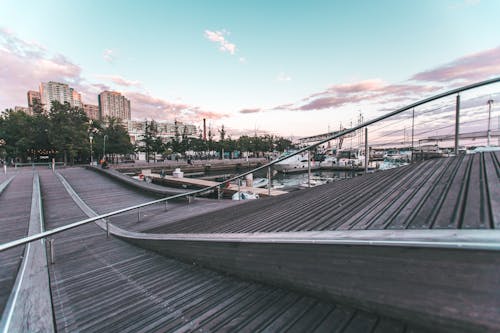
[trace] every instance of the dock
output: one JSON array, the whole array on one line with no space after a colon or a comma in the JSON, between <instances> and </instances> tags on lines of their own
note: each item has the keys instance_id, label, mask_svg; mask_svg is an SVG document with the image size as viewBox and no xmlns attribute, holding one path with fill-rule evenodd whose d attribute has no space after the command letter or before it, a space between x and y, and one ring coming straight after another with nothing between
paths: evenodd
<instances>
[{"instance_id":1,"label":"dock","mask_svg":"<svg viewBox=\"0 0 500 333\"><path fill-rule=\"evenodd\" d=\"M216 186L220 183L204 179L181 177L183 178L179 178L169 175L161 176L155 173L147 174L148 177L152 177L154 183L164 184L168 186L180 187L185 188L195 188L199 189L209 187ZM261 188L249 187L241 185L230 184L222 188L222 192L231 195L239 191L248 192L252 193L257 194L262 197L271 196L276 196L285 194L288 192L274 189L269 190L266 188Z\"/></svg>"}]
</instances>

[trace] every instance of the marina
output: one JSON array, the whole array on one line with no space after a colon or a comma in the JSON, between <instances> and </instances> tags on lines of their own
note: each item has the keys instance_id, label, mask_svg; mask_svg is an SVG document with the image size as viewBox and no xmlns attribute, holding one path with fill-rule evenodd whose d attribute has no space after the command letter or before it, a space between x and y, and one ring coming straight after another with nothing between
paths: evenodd
<instances>
[{"instance_id":1,"label":"marina","mask_svg":"<svg viewBox=\"0 0 500 333\"><path fill-rule=\"evenodd\" d=\"M2 232L0 281L1 331L115 332L156 331L212 331L409 332L494 332L500 329L500 283L497 275L500 264L500 149L492 144L463 151L457 130L453 150L433 147L419 152L439 155L416 158L404 146L379 149L376 157L370 153L367 127L415 107L415 103L377 119L373 119L272 160L211 160L209 168L201 162L174 161L121 167L89 165L84 167L41 166L5 167L0 179L0 200ZM329 170L312 169L312 150L347 134L364 132L364 149L348 147L325 156ZM496 81L500 78L448 91L444 97ZM283 172L287 168L300 163L307 172ZM369 168L369 163L388 163L390 167ZM419 102L442 98L443 93ZM334 170L333 163L345 169Z\"/></svg>"}]
</instances>

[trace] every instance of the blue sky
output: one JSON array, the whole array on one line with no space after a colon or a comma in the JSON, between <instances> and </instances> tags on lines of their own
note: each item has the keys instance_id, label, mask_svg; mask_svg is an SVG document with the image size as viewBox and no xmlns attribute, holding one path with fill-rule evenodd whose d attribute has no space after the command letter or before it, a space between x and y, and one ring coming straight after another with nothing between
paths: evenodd
<instances>
[{"instance_id":1,"label":"blue sky","mask_svg":"<svg viewBox=\"0 0 500 333\"><path fill-rule=\"evenodd\" d=\"M353 120L361 110L368 118L399 97L397 106L405 105L443 89L500 75L500 22L496 17L500 10L500 0L388 1L88 1L40 1L0 0L0 60L0 109L26 104L25 90L35 89L41 80L67 81L81 91L85 102L96 104L99 89L111 89L123 92L132 102L132 118L176 119L200 124L205 116L214 127L223 124L236 134L257 129L283 135L311 135ZM376 99L367 104L365 97L372 98L375 93Z\"/></svg>"}]
</instances>

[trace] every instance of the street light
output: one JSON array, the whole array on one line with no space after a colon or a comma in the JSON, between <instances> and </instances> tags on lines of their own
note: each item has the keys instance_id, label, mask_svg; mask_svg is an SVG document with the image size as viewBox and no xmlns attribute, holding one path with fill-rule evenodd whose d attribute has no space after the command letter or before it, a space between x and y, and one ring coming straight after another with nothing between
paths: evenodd
<instances>
[{"instance_id":1,"label":"street light","mask_svg":"<svg viewBox=\"0 0 500 333\"><path fill-rule=\"evenodd\" d=\"M94 147L92 147L93 139L93 134L91 133L89 134L90 146L90 165L93 165L93 152L92 148Z\"/></svg>"},{"instance_id":2,"label":"street light","mask_svg":"<svg viewBox=\"0 0 500 333\"><path fill-rule=\"evenodd\" d=\"M107 159L106 158L105 156L106 148L106 141L108 137L108 135L104 135L103 146L103 160Z\"/></svg>"}]
</instances>

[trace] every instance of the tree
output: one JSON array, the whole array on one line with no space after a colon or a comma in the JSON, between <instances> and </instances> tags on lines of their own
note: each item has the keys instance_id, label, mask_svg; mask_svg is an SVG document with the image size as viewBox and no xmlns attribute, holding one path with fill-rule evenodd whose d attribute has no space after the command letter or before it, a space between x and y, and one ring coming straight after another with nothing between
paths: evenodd
<instances>
[{"instance_id":1,"label":"tree","mask_svg":"<svg viewBox=\"0 0 500 333\"><path fill-rule=\"evenodd\" d=\"M93 121L93 128L95 143L95 152L104 158L104 152L107 157L111 155L111 159L115 161L116 155L124 155L133 153L134 149L133 145L131 144L127 129L124 126L119 119L113 117L107 118L107 124L103 125L98 121Z\"/></svg>"},{"instance_id":2,"label":"tree","mask_svg":"<svg viewBox=\"0 0 500 333\"><path fill-rule=\"evenodd\" d=\"M68 157L71 164L74 164L76 160L81 161L83 153L88 151L90 147L89 139L88 135L89 131L89 119L82 109L76 107L72 107L67 103L62 104L53 100L49 115L50 125L48 136L51 143L58 152L63 155L64 164L68 163Z\"/></svg>"},{"instance_id":3,"label":"tree","mask_svg":"<svg viewBox=\"0 0 500 333\"><path fill-rule=\"evenodd\" d=\"M2 120L0 124L0 138L2 141L2 148L5 159L13 159L17 158L23 161L26 161L32 150L34 141L33 140L33 126L32 117L21 111L15 111L11 109L7 109L1 118Z\"/></svg>"},{"instance_id":4,"label":"tree","mask_svg":"<svg viewBox=\"0 0 500 333\"><path fill-rule=\"evenodd\" d=\"M141 145L138 147L140 151L146 152L146 159L149 164L150 158L150 153L155 152L158 145L157 138L157 134L158 128L156 122L153 120L149 122L146 119L144 127L145 132L143 138L139 141Z\"/></svg>"}]
</instances>

